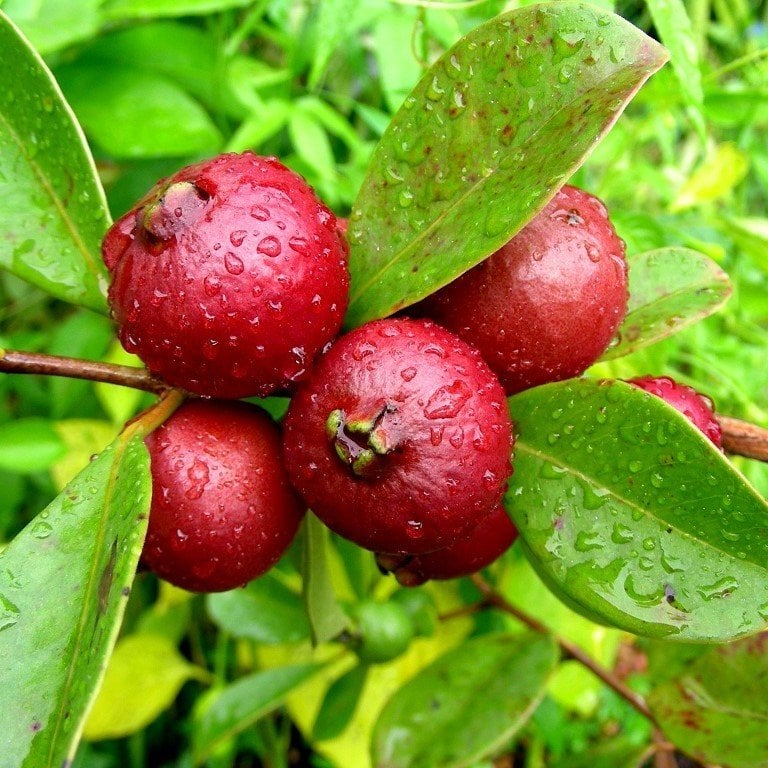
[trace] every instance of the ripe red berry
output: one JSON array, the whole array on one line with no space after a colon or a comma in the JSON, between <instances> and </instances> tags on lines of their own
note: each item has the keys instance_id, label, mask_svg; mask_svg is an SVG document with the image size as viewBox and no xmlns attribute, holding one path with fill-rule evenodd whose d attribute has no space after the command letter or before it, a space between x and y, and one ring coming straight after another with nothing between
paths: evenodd
<instances>
[{"instance_id":1,"label":"ripe red berry","mask_svg":"<svg viewBox=\"0 0 768 768\"><path fill-rule=\"evenodd\" d=\"M432 318L478 348L490 367L496 372L508 395L534 386L579 375L604 352L625 315L627 303L627 269L624 244L613 229L603 204L594 195L566 185L526 227L489 258L419 304L414 312Z\"/></svg>"},{"instance_id":2,"label":"ripe red berry","mask_svg":"<svg viewBox=\"0 0 768 768\"><path fill-rule=\"evenodd\" d=\"M190 591L209 592L228 590L242 585L265 572L276 563L294 537L305 509L290 486L281 459L281 443L278 428L263 410L247 403L194 400L185 403L161 426L145 439L150 454L153 491L148 531L142 555L142 562L161 578Z\"/></svg>"},{"instance_id":3,"label":"ripe red berry","mask_svg":"<svg viewBox=\"0 0 768 768\"><path fill-rule=\"evenodd\" d=\"M433 552L420 555L395 555L377 554L376 561L383 570L393 572L400 586L415 587L431 579L444 580L456 578L474 573L489 565L499 557L510 547L517 537L517 530L502 505L498 506L466 535L447 547Z\"/></svg>"},{"instance_id":4,"label":"ripe red berry","mask_svg":"<svg viewBox=\"0 0 768 768\"><path fill-rule=\"evenodd\" d=\"M338 333L347 304L348 278L345 244L336 229L335 216L320 202L306 182L275 159L246 154L226 154L185 168L155 186L146 197L112 226L102 243L103 258L112 275L109 299L124 347L139 356L151 371L171 384L201 395L228 398L262 395L290 386L304 375L316 353Z\"/></svg>"},{"instance_id":5,"label":"ripe red berry","mask_svg":"<svg viewBox=\"0 0 768 768\"><path fill-rule=\"evenodd\" d=\"M510 473L511 425L502 387L476 351L449 332L428 321L389 317L358 328L337 340L318 360L309 379L296 391L284 423L284 455L290 478L312 510L335 532L373 551L421 553L447 546L480 522L500 500Z\"/></svg>"},{"instance_id":6,"label":"ripe red berry","mask_svg":"<svg viewBox=\"0 0 768 768\"><path fill-rule=\"evenodd\" d=\"M630 379L630 383L664 400L683 414L720 449L722 449L722 429L714 414L714 407L711 400L691 387L677 382L669 377L659 377L646 376Z\"/></svg>"}]
</instances>

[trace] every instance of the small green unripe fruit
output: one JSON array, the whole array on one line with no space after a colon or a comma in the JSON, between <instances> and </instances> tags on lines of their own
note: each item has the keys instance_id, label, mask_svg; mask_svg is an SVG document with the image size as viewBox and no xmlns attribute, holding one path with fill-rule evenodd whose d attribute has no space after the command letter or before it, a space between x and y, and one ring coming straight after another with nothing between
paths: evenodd
<instances>
[{"instance_id":1,"label":"small green unripe fruit","mask_svg":"<svg viewBox=\"0 0 768 768\"><path fill-rule=\"evenodd\" d=\"M395 602L384 603L371 601L366 601L356 607L354 613L358 623L359 643L355 650L361 660L368 663L382 663L392 660L406 651L414 635L414 625L406 608Z\"/></svg>"}]
</instances>

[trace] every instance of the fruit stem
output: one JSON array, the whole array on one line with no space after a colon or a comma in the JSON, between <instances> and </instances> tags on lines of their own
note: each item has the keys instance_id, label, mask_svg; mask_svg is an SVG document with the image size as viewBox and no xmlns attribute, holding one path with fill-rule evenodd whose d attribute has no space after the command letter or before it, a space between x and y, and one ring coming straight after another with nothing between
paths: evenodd
<instances>
[{"instance_id":1,"label":"fruit stem","mask_svg":"<svg viewBox=\"0 0 768 768\"><path fill-rule=\"evenodd\" d=\"M30 352L0 349L0 372L11 373L20 373L61 376L119 385L159 394L167 390L169 386L143 368Z\"/></svg>"},{"instance_id":2,"label":"fruit stem","mask_svg":"<svg viewBox=\"0 0 768 768\"><path fill-rule=\"evenodd\" d=\"M728 453L768 462L768 430L753 424L732 417L715 415L722 429L723 445L724 450Z\"/></svg>"},{"instance_id":3,"label":"fruit stem","mask_svg":"<svg viewBox=\"0 0 768 768\"><path fill-rule=\"evenodd\" d=\"M481 575L476 573L471 576L472 581L482 594L484 598L481 605L494 607L516 618L535 632L551 636L558 645L565 656L578 662L584 666L628 703L632 707L652 723L658 726L654 716L641 696L627 686L610 671L599 664L593 659L580 647L566 638L561 637L535 618L518 609L497 592Z\"/></svg>"}]
</instances>

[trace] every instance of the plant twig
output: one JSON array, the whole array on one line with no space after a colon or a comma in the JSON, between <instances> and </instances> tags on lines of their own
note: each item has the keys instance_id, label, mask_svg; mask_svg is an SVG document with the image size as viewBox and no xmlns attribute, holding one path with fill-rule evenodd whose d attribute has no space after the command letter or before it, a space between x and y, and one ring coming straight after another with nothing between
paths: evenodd
<instances>
[{"instance_id":1,"label":"plant twig","mask_svg":"<svg viewBox=\"0 0 768 768\"><path fill-rule=\"evenodd\" d=\"M724 450L728 453L768 462L768 429L731 417L718 415L717 419L722 429Z\"/></svg>"},{"instance_id":2,"label":"plant twig","mask_svg":"<svg viewBox=\"0 0 768 768\"><path fill-rule=\"evenodd\" d=\"M621 681L609 670L601 666L577 645L555 633L535 618L521 611L497 592L493 588L480 574L475 574L470 578L483 595L486 602L519 620L535 632L552 636L564 654L568 657L579 662L652 723L656 725L655 718L642 697L627 686Z\"/></svg>"},{"instance_id":3,"label":"plant twig","mask_svg":"<svg viewBox=\"0 0 768 768\"><path fill-rule=\"evenodd\" d=\"M169 387L166 383L155 377L143 368L37 353L0 349L0 372L36 374L69 377L130 387L157 394L164 392Z\"/></svg>"}]
</instances>

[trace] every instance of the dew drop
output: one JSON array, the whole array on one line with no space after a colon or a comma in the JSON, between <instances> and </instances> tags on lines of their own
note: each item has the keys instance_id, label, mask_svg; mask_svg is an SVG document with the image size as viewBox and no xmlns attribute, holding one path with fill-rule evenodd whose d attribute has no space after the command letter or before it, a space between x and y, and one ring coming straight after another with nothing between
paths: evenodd
<instances>
[{"instance_id":1,"label":"dew drop","mask_svg":"<svg viewBox=\"0 0 768 768\"><path fill-rule=\"evenodd\" d=\"M18 621L20 617L20 612L17 606L8 599L4 595L0 594L0 632L15 625Z\"/></svg>"},{"instance_id":2,"label":"dew drop","mask_svg":"<svg viewBox=\"0 0 768 768\"><path fill-rule=\"evenodd\" d=\"M279 240L275 237L270 235L261 239L257 246L257 251L269 257L276 257L280 255L281 251L281 246Z\"/></svg>"},{"instance_id":3,"label":"dew drop","mask_svg":"<svg viewBox=\"0 0 768 768\"><path fill-rule=\"evenodd\" d=\"M409 367L401 370L400 374L404 381L409 382L413 380L417 373L417 369L414 367Z\"/></svg>"},{"instance_id":4,"label":"dew drop","mask_svg":"<svg viewBox=\"0 0 768 768\"><path fill-rule=\"evenodd\" d=\"M32 536L39 539L44 539L49 537L53 531L53 527L47 522L40 520L34 524L31 530Z\"/></svg>"},{"instance_id":5,"label":"dew drop","mask_svg":"<svg viewBox=\"0 0 768 768\"><path fill-rule=\"evenodd\" d=\"M303 255L307 255L309 252L309 243L307 239L302 237L293 237L289 239L288 245L291 249Z\"/></svg>"},{"instance_id":6,"label":"dew drop","mask_svg":"<svg viewBox=\"0 0 768 768\"><path fill-rule=\"evenodd\" d=\"M236 230L230 233L230 241L233 247L239 247L243 242L248 233L244 230Z\"/></svg>"},{"instance_id":7,"label":"dew drop","mask_svg":"<svg viewBox=\"0 0 768 768\"><path fill-rule=\"evenodd\" d=\"M228 272L233 275L240 275L244 270L244 264L242 259L232 252L226 252L224 259L225 267Z\"/></svg>"},{"instance_id":8,"label":"dew drop","mask_svg":"<svg viewBox=\"0 0 768 768\"><path fill-rule=\"evenodd\" d=\"M459 379L449 385L445 385L439 388L431 395L423 412L426 419L456 418L472 395L472 391L466 382Z\"/></svg>"},{"instance_id":9,"label":"dew drop","mask_svg":"<svg viewBox=\"0 0 768 768\"><path fill-rule=\"evenodd\" d=\"M216 275L209 275L204 278L203 285L205 293L210 297L216 296L220 292L221 286L221 279Z\"/></svg>"}]
</instances>

